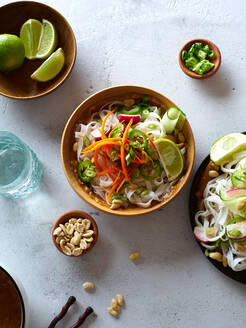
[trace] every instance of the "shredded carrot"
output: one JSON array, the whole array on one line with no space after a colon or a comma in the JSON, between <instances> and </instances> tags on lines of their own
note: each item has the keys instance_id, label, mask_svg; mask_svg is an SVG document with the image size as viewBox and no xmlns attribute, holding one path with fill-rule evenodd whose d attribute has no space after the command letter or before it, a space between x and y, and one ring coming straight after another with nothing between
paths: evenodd
<instances>
[{"instance_id":1,"label":"shredded carrot","mask_svg":"<svg viewBox=\"0 0 246 328\"><path fill-rule=\"evenodd\" d=\"M140 160L131 160L131 163L138 164L143 164L147 163L147 161L145 160L138 159Z\"/></svg>"},{"instance_id":2,"label":"shredded carrot","mask_svg":"<svg viewBox=\"0 0 246 328\"><path fill-rule=\"evenodd\" d=\"M108 113L105 117L102 123L102 127L100 131L102 136L102 139L106 139L107 138L104 132L105 125L107 120L110 115L114 113L117 109L116 107L115 109Z\"/></svg>"},{"instance_id":3,"label":"shredded carrot","mask_svg":"<svg viewBox=\"0 0 246 328\"><path fill-rule=\"evenodd\" d=\"M115 170L113 169L108 169L97 173L96 175L99 176L105 175L106 174L115 172Z\"/></svg>"},{"instance_id":4,"label":"shredded carrot","mask_svg":"<svg viewBox=\"0 0 246 328\"><path fill-rule=\"evenodd\" d=\"M112 194L117 187L119 178L120 178L121 172L119 172L117 177L113 183L113 185L106 198L108 200L109 200Z\"/></svg>"},{"instance_id":5,"label":"shredded carrot","mask_svg":"<svg viewBox=\"0 0 246 328\"><path fill-rule=\"evenodd\" d=\"M132 183L129 176L127 169L127 167L125 159L125 145L128 133L129 130L133 122L133 120L131 119L125 130L125 131L123 135L121 147L121 163L123 171L124 174L127 181L131 184L133 184Z\"/></svg>"},{"instance_id":6,"label":"shredded carrot","mask_svg":"<svg viewBox=\"0 0 246 328\"><path fill-rule=\"evenodd\" d=\"M97 144L92 148L91 147L88 151L86 148L81 152L84 153L91 152L97 149L99 149L104 146L107 145L117 145L117 142L116 141L112 141L109 139L105 140L104 142Z\"/></svg>"},{"instance_id":7,"label":"shredded carrot","mask_svg":"<svg viewBox=\"0 0 246 328\"><path fill-rule=\"evenodd\" d=\"M102 169L98 161L98 158L99 148L95 150L94 155L94 162L97 170L99 171L103 170Z\"/></svg>"},{"instance_id":8,"label":"shredded carrot","mask_svg":"<svg viewBox=\"0 0 246 328\"><path fill-rule=\"evenodd\" d=\"M153 141L149 135L144 132L143 132L145 135L149 140L151 144L155 149L156 151L157 149Z\"/></svg>"},{"instance_id":9,"label":"shredded carrot","mask_svg":"<svg viewBox=\"0 0 246 328\"><path fill-rule=\"evenodd\" d=\"M104 156L102 156L102 160L104 168L107 169L107 165L106 156L105 155L107 155L105 151L104 153ZM113 182L115 178L116 177L112 175L111 172L108 172L108 174L112 180Z\"/></svg>"},{"instance_id":10,"label":"shredded carrot","mask_svg":"<svg viewBox=\"0 0 246 328\"><path fill-rule=\"evenodd\" d=\"M126 180L125 177L120 184L116 191L117 194L122 187Z\"/></svg>"},{"instance_id":11,"label":"shredded carrot","mask_svg":"<svg viewBox=\"0 0 246 328\"><path fill-rule=\"evenodd\" d=\"M107 140L103 139L91 144L92 145L90 145L82 150L81 153L86 150L86 151L92 148L94 148L94 146L102 143L109 140L112 141L122 141L122 138L121 137L118 137L114 138L108 138Z\"/></svg>"}]
</instances>

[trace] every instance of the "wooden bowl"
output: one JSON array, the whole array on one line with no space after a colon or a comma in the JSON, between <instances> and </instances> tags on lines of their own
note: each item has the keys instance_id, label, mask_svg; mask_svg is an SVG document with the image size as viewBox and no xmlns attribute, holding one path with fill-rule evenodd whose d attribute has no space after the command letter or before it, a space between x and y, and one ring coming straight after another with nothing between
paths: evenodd
<instances>
[{"instance_id":1,"label":"wooden bowl","mask_svg":"<svg viewBox=\"0 0 246 328\"><path fill-rule=\"evenodd\" d=\"M92 206L107 213L115 215L128 216L142 215L156 210L170 202L182 189L186 183L190 175L193 166L195 153L195 147L194 140L191 128L187 120L186 120L183 131L187 144L187 151L184 171L183 175L176 184L169 197L159 202L155 202L150 208L142 208L135 206L131 206L126 209L121 208L114 210L110 209L106 202L94 194L90 195L88 193L85 189L86 187L82 185L74 172L74 168L71 163L76 160L76 155L72 148L75 141L74 135L77 124L88 121L93 113L99 110L103 104L117 100L122 100L130 98L139 98L148 97L150 101L162 108L164 112L170 107L175 105L174 103L163 95L151 89L138 86L116 86L98 92L88 98L79 105L68 120L63 133L61 145L61 156L63 168L66 176L71 186L78 195Z\"/></svg>"},{"instance_id":2,"label":"wooden bowl","mask_svg":"<svg viewBox=\"0 0 246 328\"><path fill-rule=\"evenodd\" d=\"M4 6L0 7L0 34L14 34L19 36L21 27L24 22L31 18L37 19L42 21L43 17L53 23L58 35L58 43L57 48L61 47L64 51L66 59L65 64L61 72L53 80L46 82L38 82L30 78L30 76L41 64L45 60L30 60L26 59L21 67L14 71L7 73L0 72L0 94L11 98L22 99L30 99L39 97L48 94L54 90L65 81L72 69L76 58L76 42L72 29L64 17L54 9L44 4L31 1L21 1L8 4Z\"/></svg>"},{"instance_id":3,"label":"wooden bowl","mask_svg":"<svg viewBox=\"0 0 246 328\"><path fill-rule=\"evenodd\" d=\"M185 44L181 49L179 53L179 64L184 73L190 77L196 79L205 79L212 76L213 75L217 72L220 66L221 62L221 55L220 51L216 45L210 41L205 39L193 39ZM185 64L182 60L182 51L184 50L188 51L192 45L193 44L197 42L200 42L205 45L208 45L214 52L214 58L208 60L211 61L214 65L214 67L209 71L203 75L200 75L188 69Z\"/></svg>"},{"instance_id":4,"label":"wooden bowl","mask_svg":"<svg viewBox=\"0 0 246 328\"><path fill-rule=\"evenodd\" d=\"M78 210L74 210L62 214L55 222L52 229L52 239L55 246L62 254L71 257L79 257L84 255L91 251L92 249L95 245L97 241L98 237L98 228L96 222L88 213ZM71 255L67 255L63 252L61 248L56 242L55 237L53 234L54 230L60 225L58 224L64 224L70 220L69 219L73 218L78 218L87 219L91 221L92 228L94 231L94 239L91 244L90 247L85 250L84 250L82 254L78 256Z\"/></svg>"}]
</instances>

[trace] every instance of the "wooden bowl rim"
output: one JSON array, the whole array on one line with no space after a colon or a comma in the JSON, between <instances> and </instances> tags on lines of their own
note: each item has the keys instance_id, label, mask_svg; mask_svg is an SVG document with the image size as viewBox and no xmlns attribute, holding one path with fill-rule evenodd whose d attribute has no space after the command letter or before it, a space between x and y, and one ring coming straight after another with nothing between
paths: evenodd
<instances>
[{"instance_id":1,"label":"wooden bowl rim","mask_svg":"<svg viewBox=\"0 0 246 328\"><path fill-rule=\"evenodd\" d=\"M205 79L212 76L213 75L217 72L221 64L221 54L219 48L211 41L206 39L200 38L196 38L198 39L193 39L185 43L180 50L178 60L179 60L179 64L183 72L188 76L195 79ZM204 44L208 44L210 48L214 51L216 57L215 57L214 61L212 60L211 60L215 65L210 71L203 75L195 74L197 73L193 72L187 68L181 57L182 56L182 52L183 50L187 50L191 45L195 43L196 42L200 42Z\"/></svg>"},{"instance_id":2,"label":"wooden bowl rim","mask_svg":"<svg viewBox=\"0 0 246 328\"><path fill-rule=\"evenodd\" d=\"M59 216L56 220L52 228L52 239L55 246L62 254L67 256L69 257L73 257L77 258L86 254L93 249L96 244L98 239L98 227L96 221L86 212L79 210L72 210L67 212L66 212ZM94 232L94 239L90 246L90 247L85 250L83 250L83 253L78 256L70 255L65 254L62 250L60 246L56 243L55 238L53 234L54 230L60 225L58 224L63 224L67 222L72 218L76 218L89 219L93 228Z\"/></svg>"},{"instance_id":3,"label":"wooden bowl rim","mask_svg":"<svg viewBox=\"0 0 246 328\"><path fill-rule=\"evenodd\" d=\"M108 92L114 90L125 88L136 88L143 91L147 94L149 92L159 96L159 97L167 99L171 103L175 105L171 100L164 95L152 89L136 85L119 85L114 87L105 88L95 93L87 98L79 104L69 118L66 124L62 135L61 146L61 156L62 166L66 177L70 185L80 198L81 198L96 209L108 214L121 216L126 217L133 216L137 216L150 213L158 209L167 204L179 194L184 187L188 180L191 174L193 168L195 156L195 142L192 130L189 123L187 119L186 120L187 127L189 131L190 135L192 141L190 145L189 150L191 154L191 161L190 161L184 176L181 177L182 181L178 188L173 192L172 192L170 197L166 198L154 205L147 208L141 208L135 207L138 209L137 213L131 214L127 209L123 210L113 210L108 207L92 201L91 196L84 197L80 192L82 189L79 191L76 190L70 180L68 172L69 170L66 169L66 163L64 159L64 148L66 134L68 130L69 125L73 118L82 107L94 97L95 97L102 93ZM138 93L135 89L133 92Z\"/></svg>"},{"instance_id":4,"label":"wooden bowl rim","mask_svg":"<svg viewBox=\"0 0 246 328\"><path fill-rule=\"evenodd\" d=\"M18 4L19 5L28 5L33 4L38 6L39 5L45 7L51 11L55 12L54 13L62 18L68 28L70 32L73 44L74 51L73 52L73 58L69 68L64 76L60 81L56 83L47 90L39 93L39 94L27 96L15 96L5 92L0 91L0 94L6 97L19 100L26 100L38 98L46 95L52 92L58 87L64 83L64 82L70 74L74 65L76 59L77 53L77 48L76 39L73 31L72 28L66 19L62 14L52 7L46 4L40 2L34 1L14 1L16 2L9 3L0 7L0 11L8 7L13 7Z\"/></svg>"}]
</instances>

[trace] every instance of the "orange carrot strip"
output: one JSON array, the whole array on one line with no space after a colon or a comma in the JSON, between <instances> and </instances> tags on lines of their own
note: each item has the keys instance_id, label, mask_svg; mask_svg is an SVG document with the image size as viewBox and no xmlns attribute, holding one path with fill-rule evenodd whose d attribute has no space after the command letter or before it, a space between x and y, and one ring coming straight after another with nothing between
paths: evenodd
<instances>
[{"instance_id":1,"label":"orange carrot strip","mask_svg":"<svg viewBox=\"0 0 246 328\"><path fill-rule=\"evenodd\" d=\"M133 184L132 183L129 176L127 169L127 167L125 159L125 145L128 133L129 130L133 122L133 120L131 119L125 130L124 134L123 135L121 147L121 163L124 174L127 181L131 184Z\"/></svg>"},{"instance_id":2,"label":"orange carrot strip","mask_svg":"<svg viewBox=\"0 0 246 328\"><path fill-rule=\"evenodd\" d=\"M102 123L102 127L100 131L102 136L102 140L103 139L107 138L104 132L104 128L107 120L110 115L114 113L117 109L116 107L115 109L108 113L105 117Z\"/></svg>"},{"instance_id":3,"label":"orange carrot strip","mask_svg":"<svg viewBox=\"0 0 246 328\"><path fill-rule=\"evenodd\" d=\"M99 148L95 150L94 155L94 162L97 170L99 171L103 170L102 169L98 161L98 158Z\"/></svg>"},{"instance_id":4,"label":"orange carrot strip","mask_svg":"<svg viewBox=\"0 0 246 328\"><path fill-rule=\"evenodd\" d=\"M110 199L111 196L114 191L117 187L119 178L121 174L121 173L120 171L117 177L113 183L113 186L109 192L106 198L107 200Z\"/></svg>"},{"instance_id":5,"label":"orange carrot strip","mask_svg":"<svg viewBox=\"0 0 246 328\"><path fill-rule=\"evenodd\" d=\"M155 149L156 151L157 149L153 141L149 135L144 132L143 132L145 135L149 140L151 144Z\"/></svg>"},{"instance_id":6,"label":"orange carrot strip","mask_svg":"<svg viewBox=\"0 0 246 328\"><path fill-rule=\"evenodd\" d=\"M88 150L86 149L85 149L81 152L83 153L91 152L102 147L106 145L117 145L117 142L115 141L110 141L110 139L108 140L106 140L102 143L96 145L92 148Z\"/></svg>"},{"instance_id":7,"label":"orange carrot strip","mask_svg":"<svg viewBox=\"0 0 246 328\"><path fill-rule=\"evenodd\" d=\"M107 164L105 156L102 156L102 160L104 168L107 169ZM109 172L108 174L112 180L113 182L115 178L110 172ZM106 151L105 154L106 156Z\"/></svg>"},{"instance_id":8,"label":"orange carrot strip","mask_svg":"<svg viewBox=\"0 0 246 328\"><path fill-rule=\"evenodd\" d=\"M106 141L122 141L122 138L121 137L117 137L115 138L107 138L107 140L103 139L96 142L90 145L82 150L81 153L85 150L87 151L88 150L92 148L94 148L94 146L102 143Z\"/></svg>"},{"instance_id":9,"label":"orange carrot strip","mask_svg":"<svg viewBox=\"0 0 246 328\"><path fill-rule=\"evenodd\" d=\"M117 194L122 187L126 180L125 177L120 184L116 191Z\"/></svg>"},{"instance_id":10,"label":"orange carrot strip","mask_svg":"<svg viewBox=\"0 0 246 328\"><path fill-rule=\"evenodd\" d=\"M106 174L115 172L115 170L113 169L108 169L97 173L96 175L99 176L105 175Z\"/></svg>"}]
</instances>

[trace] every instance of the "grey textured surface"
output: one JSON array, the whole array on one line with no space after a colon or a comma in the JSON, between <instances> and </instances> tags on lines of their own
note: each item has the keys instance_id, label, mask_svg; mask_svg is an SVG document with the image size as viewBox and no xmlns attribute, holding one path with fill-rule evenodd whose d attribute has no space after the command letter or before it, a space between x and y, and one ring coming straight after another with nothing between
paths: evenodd
<instances>
[{"instance_id":1,"label":"grey textured surface","mask_svg":"<svg viewBox=\"0 0 246 328\"><path fill-rule=\"evenodd\" d=\"M14 132L33 148L42 162L44 173L41 190L26 200L16 201L0 198L1 218L1 234L0 261L14 270L26 289L30 306L30 328L45 328L69 295L75 295L78 301L59 328L67 328L88 305L93 306L98 316L88 320L84 327L174 328L179 327L204 328L210 325L216 328L233 326L238 328L245 327L246 287L225 277L207 261L193 239L188 216L188 197L190 182L179 196L170 204L158 212L141 217L127 219L105 215L88 206L72 191L66 180L61 167L59 150L62 131L68 118L78 104L89 95L102 88L122 84L138 84L153 88L165 94L186 112L196 138L196 156L195 169L207 154L213 141L226 133L245 130L245 119L246 49L245 45L246 9L245 1L217 1L105 0L49 0L44 2L57 9L67 18L75 32L78 48L78 54L75 66L68 80L53 93L37 100L19 101L0 97L0 129ZM82 258L69 258L58 253L52 243L50 231L54 221L61 213L71 209L81 209L89 212L98 222L100 238L94 251ZM211 40L220 48L222 55L222 65L215 77L202 81L192 80L183 74L178 65L177 57L179 49L186 41L197 37L203 37ZM112 297L119 292L126 296L126 306L118 319L111 318L106 311ZM143 256L136 265L128 260L129 253L139 249ZM96 284L96 291L90 294L83 291L81 285L88 280ZM2 0L1 5L9 1Z\"/></svg>"}]
</instances>

